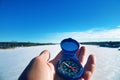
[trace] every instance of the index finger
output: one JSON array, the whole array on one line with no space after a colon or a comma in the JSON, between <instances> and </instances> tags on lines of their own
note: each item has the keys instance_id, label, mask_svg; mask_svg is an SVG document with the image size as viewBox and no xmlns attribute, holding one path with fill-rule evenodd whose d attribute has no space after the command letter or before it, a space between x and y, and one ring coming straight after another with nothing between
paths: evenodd
<instances>
[{"instance_id":1,"label":"index finger","mask_svg":"<svg viewBox=\"0 0 120 80\"><path fill-rule=\"evenodd\" d=\"M78 51L76 55L82 65L83 65L84 59L86 54L86 50L84 46L82 46Z\"/></svg>"}]
</instances>

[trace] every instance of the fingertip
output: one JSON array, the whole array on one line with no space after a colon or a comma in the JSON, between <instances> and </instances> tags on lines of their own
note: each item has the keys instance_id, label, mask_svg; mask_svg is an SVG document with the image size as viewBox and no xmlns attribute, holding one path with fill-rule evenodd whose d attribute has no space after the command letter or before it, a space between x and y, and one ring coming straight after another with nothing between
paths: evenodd
<instances>
[{"instance_id":1,"label":"fingertip","mask_svg":"<svg viewBox=\"0 0 120 80\"><path fill-rule=\"evenodd\" d=\"M39 57L44 60L48 61L50 58L50 52L47 50L43 50L45 51L42 51L38 57Z\"/></svg>"},{"instance_id":2,"label":"fingertip","mask_svg":"<svg viewBox=\"0 0 120 80\"><path fill-rule=\"evenodd\" d=\"M88 59L91 65L92 64L96 64L96 59L95 55L91 54Z\"/></svg>"},{"instance_id":3,"label":"fingertip","mask_svg":"<svg viewBox=\"0 0 120 80\"><path fill-rule=\"evenodd\" d=\"M81 46L79 50L81 51L85 51L86 50L85 46Z\"/></svg>"},{"instance_id":4,"label":"fingertip","mask_svg":"<svg viewBox=\"0 0 120 80\"><path fill-rule=\"evenodd\" d=\"M41 55L46 53L50 53L49 52L48 50L44 50L39 54Z\"/></svg>"},{"instance_id":5,"label":"fingertip","mask_svg":"<svg viewBox=\"0 0 120 80\"><path fill-rule=\"evenodd\" d=\"M81 46L81 48L85 49L85 46Z\"/></svg>"},{"instance_id":6,"label":"fingertip","mask_svg":"<svg viewBox=\"0 0 120 80\"><path fill-rule=\"evenodd\" d=\"M85 55L86 48L84 47L86 46L82 46L79 50L79 57L81 55Z\"/></svg>"}]
</instances>

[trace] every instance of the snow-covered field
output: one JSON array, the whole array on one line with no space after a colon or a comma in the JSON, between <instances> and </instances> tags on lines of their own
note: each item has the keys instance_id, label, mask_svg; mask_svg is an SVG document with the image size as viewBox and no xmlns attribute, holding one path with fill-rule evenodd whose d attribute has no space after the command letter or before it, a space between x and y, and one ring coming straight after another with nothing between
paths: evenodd
<instances>
[{"instance_id":1,"label":"snow-covered field","mask_svg":"<svg viewBox=\"0 0 120 80\"><path fill-rule=\"evenodd\" d=\"M30 61L32 59L40 54L40 52L46 49L50 51L51 56L51 60L52 59L59 53L61 49L59 45L48 45L44 46L28 47L15 48L15 49L0 50L0 80L17 80L19 76ZM85 45L86 49L87 49L86 53L87 53L85 61L86 63L86 60L88 56L88 55L92 53L93 54L96 56L96 61L97 63L94 75L93 74L92 80L120 80L120 51L117 50L119 49L113 48L108 48L95 46L89 45Z\"/></svg>"}]
</instances>

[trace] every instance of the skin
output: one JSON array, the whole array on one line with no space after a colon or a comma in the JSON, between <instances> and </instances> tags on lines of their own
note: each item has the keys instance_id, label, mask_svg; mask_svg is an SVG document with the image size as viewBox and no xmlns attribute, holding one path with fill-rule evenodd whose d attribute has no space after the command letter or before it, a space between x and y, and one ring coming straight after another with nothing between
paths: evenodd
<instances>
[{"instance_id":1,"label":"skin","mask_svg":"<svg viewBox=\"0 0 120 80\"><path fill-rule=\"evenodd\" d=\"M26 80L65 80L61 78L56 72L55 68L56 64L58 61L62 56L61 52L62 53L61 51L53 60L49 61L50 55L49 51L45 50L38 56L37 56L29 67L27 71L24 71L20 77L24 76L25 77L28 79L23 79ZM96 64L96 60L94 55L90 54L88 58L84 68L85 70L83 76L77 80L91 80L91 78L93 74ZM84 57L85 59L86 52L85 52L86 50L84 46L82 46L78 51L76 55L82 65L83 65ZM21 79L19 77L19 80L20 80L24 80L21 78Z\"/></svg>"}]
</instances>

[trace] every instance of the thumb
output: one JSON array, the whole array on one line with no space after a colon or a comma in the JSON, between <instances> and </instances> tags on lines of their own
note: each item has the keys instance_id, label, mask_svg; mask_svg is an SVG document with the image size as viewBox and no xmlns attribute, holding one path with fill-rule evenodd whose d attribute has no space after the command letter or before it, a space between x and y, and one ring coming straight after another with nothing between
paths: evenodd
<instances>
[{"instance_id":1,"label":"thumb","mask_svg":"<svg viewBox=\"0 0 120 80\"><path fill-rule=\"evenodd\" d=\"M49 60L50 56L50 54L48 50L43 50L45 51L42 51L40 55L39 54L40 59L47 61Z\"/></svg>"}]
</instances>

